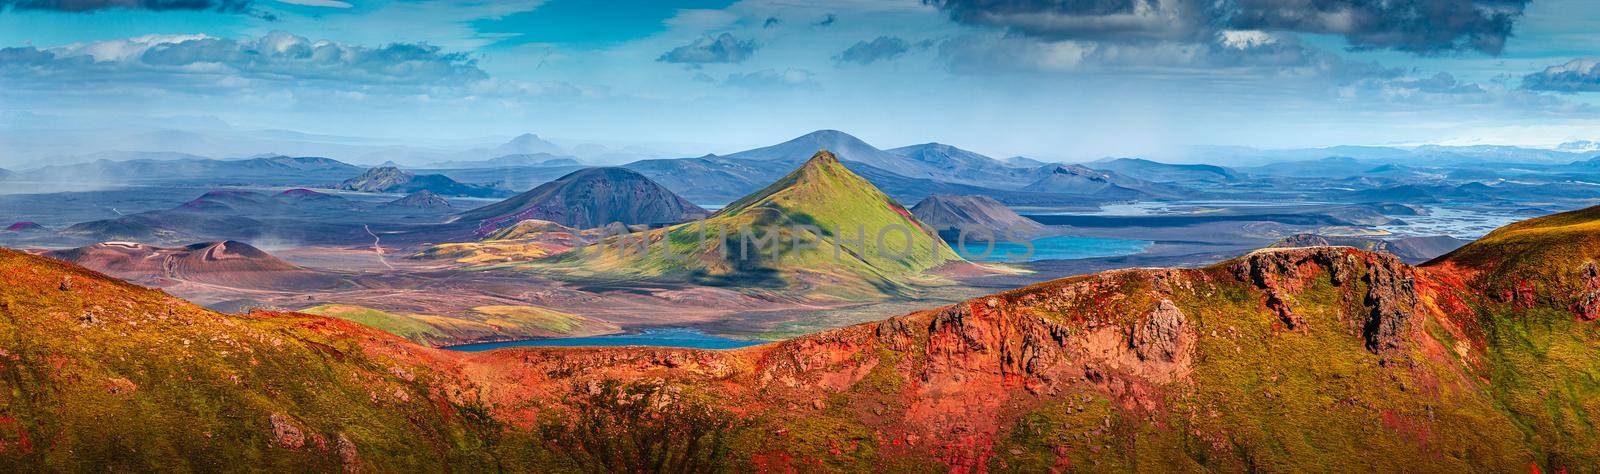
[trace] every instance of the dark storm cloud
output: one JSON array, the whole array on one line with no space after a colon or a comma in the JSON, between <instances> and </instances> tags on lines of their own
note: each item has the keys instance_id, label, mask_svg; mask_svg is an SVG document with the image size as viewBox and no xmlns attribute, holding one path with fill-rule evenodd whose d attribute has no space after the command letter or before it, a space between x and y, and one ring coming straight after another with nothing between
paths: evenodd
<instances>
[{"instance_id":1,"label":"dark storm cloud","mask_svg":"<svg viewBox=\"0 0 1600 474\"><path fill-rule=\"evenodd\" d=\"M250 11L252 0L0 0L0 6L20 10L41 10L71 12L89 12L114 9L165 11L188 10L210 10L229 13L245 13Z\"/></svg>"},{"instance_id":2,"label":"dark storm cloud","mask_svg":"<svg viewBox=\"0 0 1600 474\"><path fill-rule=\"evenodd\" d=\"M871 41L859 41L833 58L837 61L843 63L854 63L862 65L870 64L876 61L892 59L909 51L910 47L906 41L897 37L881 36Z\"/></svg>"},{"instance_id":3,"label":"dark storm cloud","mask_svg":"<svg viewBox=\"0 0 1600 474\"><path fill-rule=\"evenodd\" d=\"M1549 67L1542 71L1524 76L1522 80L1522 87L1529 90L1550 91L1574 93L1579 92L1600 92L1600 58L1579 58L1563 64Z\"/></svg>"},{"instance_id":4,"label":"dark storm cloud","mask_svg":"<svg viewBox=\"0 0 1600 474\"><path fill-rule=\"evenodd\" d=\"M1500 54L1516 20L1520 18L1529 0L1407 0L1371 1L1349 0L1236 0L1237 8L1229 22L1236 28L1292 31L1343 36L1354 49L1391 49L1413 53L1428 54L1450 51L1474 50L1490 54Z\"/></svg>"},{"instance_id":5,"label":"dark storm cloud","mask_svg":"<svg viewBox=\"0 0 1600 474\"><path fill-rule=\"evenodd\" d=\"M715 37L708 35L702 37L690 44L675 48L660 56L657 60L662 62L692 64L729 63L739 63L748 58L758 48L754 41L741 40L729 33L724 33Z\"/></svg>"},{"instance_id":6,"label":"dark storm cloud","mask_svg":"<svg viewBox=\"0 0 1600 474\"><path fill-rule=\"evenodd\" d=\"M837 19L837 15L833 13L827 13L821 20L815 23L816 26L828 27L834 24Z\"/></svg>"},{"instance_id":7,"label":"dark storm cloud","mask_svg":"<svg viewBox=\"0 0 1600 474\"><path fill-rule=\"evenodd\" d=\"M769 17L764 20L763 24L763 28L769 28L777 25L781 23L780 19L776 17Z\"/></svg>"},{"instance_id":8,"label":"dark storm cloud","mask_svg":"<svg viewBox=\"0 0 1600 474\"><path fill-rule=\"evenodd\" d=\"M249 82L306 82L362 88L377 85L421 86L462 85L488 78L469 55L443 52L437 47L425 44L396 43L378 47L366 47L326 41L314 41L284 32L273 32L259 38L243 40L197 36L152 36L52 48L25 47L0 49L0 75L19 83L101 82L193 90L218 87L244 87Z\"/></svg>"},{"instance_id":9,"label":"dark storm cloud","mask_svg":"<svg viewBox=\"0 0 1600 474\"><path fill-rule=\"evenodd\" d=\"M1491 54L1500 53L1529 0L1234 0L1226 3L1209 0L923 0L946 11L957 22L999 27L1021 34L1055 40L1127 41L1152 40L1177 41L1203 41L1224 30L1261 30L1340 35L1355 49L1390 49L1420 54L1473 50Z\"/></svg>"}]
</instances>

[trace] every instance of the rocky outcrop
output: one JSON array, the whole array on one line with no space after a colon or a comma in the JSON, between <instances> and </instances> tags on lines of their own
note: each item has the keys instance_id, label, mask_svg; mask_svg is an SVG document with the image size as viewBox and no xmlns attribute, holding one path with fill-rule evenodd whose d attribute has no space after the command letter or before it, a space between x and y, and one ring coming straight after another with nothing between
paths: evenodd
<instances>
[{"instance_id":1,"label":"rocky outcrop","mask_svg":"<svg viewBox=\"0 0 1600 474\"><path fill-rule=\"evenodd\" d=\"M1360 307L1367 312L1360 317L1368 350L1378 355L1391 355L1402 349L1409 323L1418 310L1415 270L1388 254L1361 252L1351 249L1332 247L1300 248L1261 250L1236 260L1229 270L1237 278L1263 291L1263 305L1278 316L1288 330L1303 330L1307 323L1292 306L1290 295L1301 291L1309 278L1326 271L1333 286L1342 288L1346 297L1359 296ZM1352 284L1359 279L1365 292L1354 296Z\"/></svg>"},{"instance_id":2,"label":"rocky outcrop","mask_svg":"<svg viewBox=\"0 0 1600 474\"><path fill-rule=\"evenodd\" d=\"M1583 289L1573 309L1577 317L1584 321L1595 321L1600 318L1600 267L1593 260L1584 263L1580 270L1580 279Z\"/></svg>"},{"instance_id":3,"label":"rocky outcrop","mask_svg":"<svg viewBox=\"0 0 1600 474\"><path fill-rule=\"evenodd\" d=\"M1157 307L1136 326L1129 337L1129 345L1141 361L1177 362L1184 347L1184 333L1187 328L1187 317L1169 300L1163 299L1158 303Z\"/></svg>"},{"instance_id":4,"label":"rocky outcrop","mask_svg":"<svg viewBox=\"0 0 1600 474\"><path fill-rule=\"evenodd\" d=\"M1394 355L1404 349L1409 324L1417 312L1418 301L1414 271L1394 258L1380 254L1368 254L1377 257L1367 259L1367 267L1362 277L1367 289L1364 302L1369 311L1362 331L1369 351L1384 356Z\"/></svg>"}]
</instances>

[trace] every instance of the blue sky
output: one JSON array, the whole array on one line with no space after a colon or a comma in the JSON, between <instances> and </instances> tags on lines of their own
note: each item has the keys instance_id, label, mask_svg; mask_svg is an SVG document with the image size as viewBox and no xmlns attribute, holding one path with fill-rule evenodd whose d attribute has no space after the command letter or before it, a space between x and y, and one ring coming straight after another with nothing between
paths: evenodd
<instances>
[{"instance_id":1,"label":"blue sky","mask_svg":"<svg viewBox=\"0 0 1600 474\"><path fill-rule=\"evenodd\" d=\"M1578 0L1417 0L1405 2L1274 0L1097 0L1092 1L888 0L500 1L172 0L0 0L0 113L46 115L88 127L109 116L160 122L174 117L211 116L243 129L268 128L395 139L483 137L531 132L570 139L702 143L719 152L780 141L815 129L842 129L885 148L935 140L998 156L1080 159L1112 155L1160 154L1185 145L1292 147L1346 144L1480 143L1549 146L1568 140L1600 138L1595 105L1600 86L1600 3Z\"/></svg>"}]
</instances>

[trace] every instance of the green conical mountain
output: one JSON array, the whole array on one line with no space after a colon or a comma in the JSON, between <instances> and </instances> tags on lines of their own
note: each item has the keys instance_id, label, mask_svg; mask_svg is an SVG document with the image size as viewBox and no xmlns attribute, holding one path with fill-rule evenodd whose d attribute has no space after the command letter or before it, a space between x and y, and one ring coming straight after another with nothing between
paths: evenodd
<instances>
[{"instance_id":1,"label":"green conical mountain","mask_svg":"<svg viewBox=\"0 0 1600 474\"><path fill-rule=\"evenodd\" d=\"M688 279L702 283L774 287L800 285L839 295L867 292L891 294L903 292L927 270L945 263L961 260L952 249L905 209L865 180L848 170L828 151L820 151L799 168L764 189L736 201L706 219L642 233L610 238L598 244L553 258L550 262L571 271ZM639 249L647 241L647 251Z\"/></svg>"}]
</instances>

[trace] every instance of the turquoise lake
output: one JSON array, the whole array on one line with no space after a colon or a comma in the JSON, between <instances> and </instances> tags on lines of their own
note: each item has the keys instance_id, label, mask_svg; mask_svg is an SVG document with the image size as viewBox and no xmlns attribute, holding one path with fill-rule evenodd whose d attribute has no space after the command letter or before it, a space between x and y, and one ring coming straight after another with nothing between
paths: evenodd
<instances>
[{"instance_id":1,"label":"turquoise lake","mask_svg":"<svg viewBox=\"0 0 1600 474\"><path fill-rule=\"evenodd\" d=\"M644 346L707 349L732 349L760 344L767 341L738 340L711 335L694 329L682 328L658 328L645 330L636 333L586 337L554 338L472 344L445 347L444 349L458 351L473 352L510 347L573 347L596 346L604 347L627 346Z\"/></svg>"},{"instance_id":2,"label":"turquoise lake","mask_svg":"<svg viewBox=\"0 0 1600 474\"><path fill-rule=\"evenodd\" d=\"M1031 240L1033 248L1030 255L1029 249L1023 243L996 242L991 250L987 241L969 241L959 245L959 250L963 257L973 261L992 262L1024 262L1046 260L1060 260L1118 256L1136 254L1152 245L1152 241L1068 236L1055 236ZM950 242L953 247L958 246L958 242Z\"/></svg>"}]
</instances>

